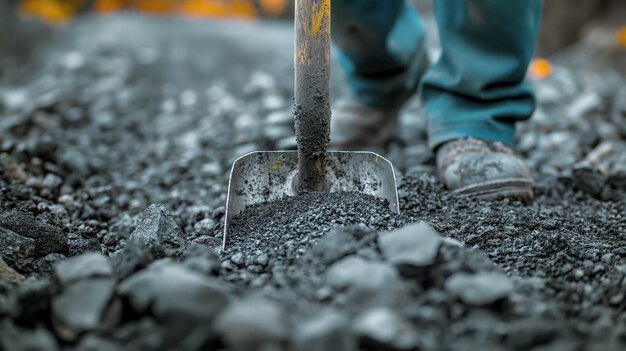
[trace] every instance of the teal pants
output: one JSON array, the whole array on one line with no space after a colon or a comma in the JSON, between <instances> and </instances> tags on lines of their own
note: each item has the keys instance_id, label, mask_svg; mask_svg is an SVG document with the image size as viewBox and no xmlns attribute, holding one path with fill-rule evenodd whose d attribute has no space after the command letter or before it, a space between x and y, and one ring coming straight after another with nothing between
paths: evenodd
<instances>
[{"instance_id":1,"label":"teal pants","mask_svg":"<svg viewBox=\"0 0 626 351\"><path fill-rule=\"evenodd\" d=\"M429 120L429 145L434 148L450 140L470 137L513 144L515 136L515 123L529 118L534 111L535 101L533 93L525 81L526 72L533 54L538 32L542 0L434 0L435 15L442 47L442 55L423 75L419 68L423 63L424 28L416 9L402 0L333 0L333 38L348 85L354 96L366 105L383 108L397 104L403 93L419 86L423 109Z\"/></svg>"}]
</instances>

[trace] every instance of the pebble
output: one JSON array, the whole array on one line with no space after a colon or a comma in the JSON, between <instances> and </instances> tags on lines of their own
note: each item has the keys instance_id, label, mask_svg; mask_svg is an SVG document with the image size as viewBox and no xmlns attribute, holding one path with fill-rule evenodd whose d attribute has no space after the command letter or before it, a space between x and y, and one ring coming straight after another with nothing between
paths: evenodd
<instances>
[{"instance_id":1,"label":"pebble","mask_svg":"<svg viewBox=\"0 0 626 351\"><path fill-rule=\"evenodd\" d=\"M460 272L453 275L446 280L445 285L445 289L449 292L460 298L464 303L474 306L484 306L489 305L506 298L513 292L514 288L513 281L503 273L495 272L480 272L476 274L469 274Z\"/></svg>"},{"instance_id":2,"label":"pebble","mask_svg":"<svg viewBox=\"0 0 626 351\"><path fill-rule=\"evenodd\" d=\"M222 309L228 305L229 298L222 285L215 279L196 272L179 263L165 259L155 262L149 267L131 276L120 283L117 290L120 295L126 297L136 313L146 313L150 311L158 320L165 321L175 317L177 321L186 325L209 321Z\"/></svg>"},{"instance_id":3,"label":"pebble","mask_svg":"<svg viewBox=\"0 0 626 351\"><path fill-rule=\"evenodd\" d=\"M129 238L124 247L111 255L111 260L114 272L117 277L121 279L129 276L133 273L146 266L156 259L155 258L149 246L141 239L136 237L134 238Z\"/></svg>"},{"instance_id":4,"label":"pebble","mask_svg":"<svg viewBox=\"0 0 626 351\"><path fill-rule=\"evenodd\" d=\"M177 257L182 254L187 244L186 239L184 235L173 216L165 206L157 204L153 204L148 207L139 218L135 230L131 233L130 238L139 238L150 247L153 253L157 257Z\"/></svg>"},{"instance_id":5,"label":"pebble","mask_svg":"<svg viewBox=\"0 0 626 351\"><path fill-rule=\"evenodd\" d=\"M48 224L37 221L31 214L17 210L12 210L0 214L0 226L10 230L22 236L35 240L35 258L39 258L51 253L57 253L68 254L68 244L65 234L55 227Z\"/></svg>"},{"instance_id":6,"label":"pebble","mask_svg":"<svg viewBox=\"0 0 626 351\"><path fill-rule=\"evenodd\" d=\"M103 277L111 277L113 273L109 258L101 253L92 252L69 258L56 264L54 268L55 274L60 283L65 286L69 285L71 283L88 278Z\"/></svg>"},{"instance_id":7,"label":"pebble","mask_svg":"<svg viewBox=\"0 0 626 351\"><path fill-rule=\"evenodd\" d=\"M69 341L73 341L77 339L80 333L95 330L99 328L105 312L110 302L114 295L115 287L115 280L108 278L92 278L71 283L59 296L54 297L52 301L52 309L53 325L58 335L64 340ZM114 319L118 319L122 316L118 316Z\"/></svg>"},{"instance_id":8,"label":"pebble","mask_svg":"<svg viewBox=\"0 0 626 351\"><path fill-rule=\"evenodd\" d=\"M232 304L221 313L217 318L215 322L215 328L220 338L228 348L229 350L240 351L285 350L290 334L290 325L288 317L284 311L277 305L269 301L255 298L239 301Z\"/></svg>"},{"instance_id":9,"label":"pebble","mask_svg":"<svg viewBox=\"0 0 626 351\"><path fill-rule=\"evenodd\" d=\"M27 271L33 260L35 248L35 242L34 240L17 234L10 230L6 229L0 227L0 256L4 259L7 264L16 269L23 272Z\"/></svg>"},{"instance_id":10,"label":"pebble","mask_svg":"<svg viewBox=\"0 0 626 351\"><path fill-rule=\"evenodd\" d=\"M423 222L410 225L388 233L381 233L378 237L378 243L385 258L394 265L406 267L419 269L433 265L436 261L439 250L442 243L442 237L426 223Z\"/></svg>"},{"instance_id":11,"label":"pebble","mask_svg":"<svg viewBox=\"0 0 626 351\"><path fill-rule=\"evenodd\" d=\"M47 330L40 327L33 329L20 328L16 326L1 325L0 328L0 349L14 351L55 351L60 350L59 345L54 335Z\"/></svg>"},{"instance_id":12,"label":"pebble","mask_svg":"<svg viewBox=\"0 0 626 351\"><path fill-rule=\"evenodd\" d=\"M401 284L401 280L394 268L386 263L367 261L359 257L353 256L349 256L333 264L328 270L326 276L326 282L331 286L337 289L343 290L350 289L370 289L374 290L381 289L397 289Z\"/></svg>"},{"instance_id":13,"label":"pebble","mask_svg":"<svg viewBox=\"0 0 626 351\"><path fill-rule=\"evenodd\" d=\"M0 280L15 284L19 284L24 281L24 276L23 276L17 272L12 268L0 257Z\"/></svg>"},{"instance_id":14,"label":"pebble","mask_svg":"<svg viewBox=\"0 0 626 351\"><path fill-rule=\"evenodd\" d=\"M355 313L369 307L382 306L396 308L400 308L411 301L407 290L393 266L383 262L367 261L357 256L349 256L333 264L326 273L326 284L343 294L335 294L335 299L345 304L348 310Z\"/></svg>"},{"instance_id":15,"label":"pebble","mask_svg":"<svg viewBox=\"0 0 626 351\"><path fill-rule=\"evenodd\" d=\"M406 320L396 313L389 309L383 308L375 308L364 312L354 320L353 332L359 337L359 344L362 348L370 350L419 350L419 339L418 332Z\"/></svg>"},{"instance_id":16,"label":"pebble","mask_svg":"<svg viewBox=\"0 0 626 351\"><path fill-rule=\"evenodd\" d=\"M349 326L349 322L347 318L339 312L331 310L324 310L298 324L294 334L294 345L297 350L304 351L317 351L322 350L345 351L357 351L356 340L352 337Z\"/></svg>"},{"instance_id":17,"label":"pebble","mask_svg":"<svg viewBox=\"0 0 626 351\"><path fill-rule=\"evenodd\" d=\"M209 218L205 218L198 222L194 225L194 233L196 236L207 235L212 233L213 229L215 226L215 222L213 219Z\"/></svg>"}]
</instances>

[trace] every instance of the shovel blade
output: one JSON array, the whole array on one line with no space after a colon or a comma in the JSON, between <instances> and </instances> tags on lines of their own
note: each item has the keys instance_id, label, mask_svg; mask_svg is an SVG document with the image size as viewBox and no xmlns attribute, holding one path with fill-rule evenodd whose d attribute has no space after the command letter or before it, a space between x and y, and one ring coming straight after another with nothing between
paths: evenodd
<instances>
[{"instance_id":1,"label":"shovel blade","mask_svg":"<svg viewBox=\"0 0 626 351\"><path fill-rule=\"evenodd\" d=\"M292 184L297 172L298 160L296 151L268 151L266 152L253 152L241 157L235 161L232 168L229 182L222 249L225 249L228 236L228 230L235 216L239 214L248 206L259 203L280 200L287 196L295 196ZM386 199L392 212L399 213L399 206L395 175L392 164L385 158L373 152L351 152L339 151L327 153L327 177L331 192L358 192Z\"/></svg>"}]
</instances>

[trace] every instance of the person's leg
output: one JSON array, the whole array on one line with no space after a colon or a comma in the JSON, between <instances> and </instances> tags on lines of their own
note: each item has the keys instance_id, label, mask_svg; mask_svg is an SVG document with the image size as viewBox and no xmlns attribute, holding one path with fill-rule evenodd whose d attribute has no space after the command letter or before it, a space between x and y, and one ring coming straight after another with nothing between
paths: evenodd
<instances>
[{"instance_id":1,"label":"person's leg","mask_svg":"<svg viewBox=\"0 0 626 351\"><path fill-rule=\"evenodd\" d=\"M422 75L428 65L426 53L423 49L425 36L423 25L417 11L403 0L332 0L332 37L346 81L349 96L338 104L333 112L333 124L331 130L331 142L336 146L351 147L371 145L381 142L390 135L397 122L397 114L400 107L415 91Z\"/></svg>"},{"instance_id":2,"label":"person's leg","mask_svg":"<svg viewBox=\"0 0 626 351\"><path fill-rule=\"evenodd\" d=\"M529 200L533 197L531 173L522 159L513 153L510 147L514 142L516 122L528 119L533 112L535 105L534 94L524 80L535 46L540 21L541 0L435 0L435 13L442 45L442 56L423 78L421 94L424 110L429 119L429 143L437 152L437 166L440 179L451 190L473 196L488 198L513 198Z\"/></svg>"},{"instance_id":3,"label":"person's leg","mask_svg":"<svg viewBox=\"0 0 626 351\"><path fill-rule=\"evenodd\" d=\"M435 0L435 12L442 48L442 56L429 70L422 81L421 96L425 111L429 119L429 144L434 148L451 140L470 137L512 145L515 137L515 122L528 119L534 110L535 102L532 91L524 81L527 69L534 51L540 20L541 0Z\"/></svg>"}]
</instances>

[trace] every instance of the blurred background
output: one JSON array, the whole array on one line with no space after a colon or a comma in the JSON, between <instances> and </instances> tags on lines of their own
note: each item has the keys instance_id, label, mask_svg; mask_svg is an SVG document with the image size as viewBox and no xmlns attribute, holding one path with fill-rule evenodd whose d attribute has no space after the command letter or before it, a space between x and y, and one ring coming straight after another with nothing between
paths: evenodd
<instances>
[{"instance_id":1,"label":"blurred background","mask_svg":"<svg viewBox=\"0 0 626 351\"><path fill-rule=\"evenodd\" d=\"M104 15L120 11L135 11L154 15L175 16L183 16L201 18L249 20L260 18L287 20L293 17L294 0L1 0L3 17L11 17L18 13L21 18L38 19L50 24L63 24L79 16L92 13ZM538 49L538 54L543 56L553 54L585 38L596 41L598 45L602 42L626 46L626 33L620 31L626 17L626 2L622 0L581 0L574 3L569 0L551 0L544 2L543 27ZM424 14L432 13L432 2L428 0L412 0ZM9 18L3 18L4 22Z\"/></svg>"}]
</instances>

